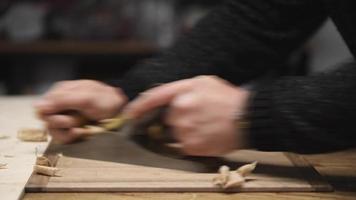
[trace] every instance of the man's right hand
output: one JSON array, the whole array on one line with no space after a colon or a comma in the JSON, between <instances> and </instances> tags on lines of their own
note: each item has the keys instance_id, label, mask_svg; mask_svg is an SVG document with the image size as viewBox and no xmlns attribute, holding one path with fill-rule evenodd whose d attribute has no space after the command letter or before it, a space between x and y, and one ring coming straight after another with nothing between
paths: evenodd
<instances>
[{"instance_id":1,"label":"man's right hand","mask_svg":"<svg viewBox=\"0 0 356 200\"><path fill-rule=\"evenodd\" d=\"M96 121L114 116L118 113L122 106L126 104L127 98L121 90L97 81L89 80L79 80L75 81L66 81L60 82L54 85L40 100L35 103L35 107L40 117L46 124L54 140L64 143L71 143L82 135L83 131L80 127L89 121Z\"/></svg>"}]
</instances>

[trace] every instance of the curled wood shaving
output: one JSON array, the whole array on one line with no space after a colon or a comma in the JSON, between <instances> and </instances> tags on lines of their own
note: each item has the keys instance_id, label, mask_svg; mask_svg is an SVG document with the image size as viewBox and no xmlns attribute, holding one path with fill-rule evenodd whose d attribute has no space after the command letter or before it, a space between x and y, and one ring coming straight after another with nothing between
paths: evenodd
<instances>
[{"instance_id":1,"label":"curled wood shaving","mask_svg":"<svg viewBox=\"0 0 356 200\"><path fill-rule=\"evenodd\" d=\"M213 179L213 184L218 186L224 189L235 187L240 187L245 181L245 177L251 174L254 169L256 168L257 162L253 162L253 163L241 166L241 167L234 171L230 171L230 168L227 166L221 166L219 169L219 174L215 177Z\"/></svg>"},{"instance_id":2,"label":"curled wood shaving","mask_svg":"<svg viewBox=\"0 0 356 200\"><path fill-rule=\"evenodd\" d=\"M46 166L36 165L35 164L33 169L35 173L49 176L55 176L56 174L59 170L58 168Z\"/></svg>"},{"instance_id":3,"label":"curled wood shaving","mask_svg":"<svg viewBox=\"0 0 356 200\"><path fill-rule=\"evenodd\" d=\"M18 139L19 139L23 141L30 142L46 142L48 139L48 134L46 130L33 128L24 128L19 130L17 135Z\"/></svg>"},{"instance_id":4,"label":"curled wood shaving","mask_svg":"<svg viewBox=\"0 0 356 200\"><path fill-rule=\"evenodd\" d=\"M230 170L231 169L227 166L224 165L220 167L218 171L219 173L219 175L213 178L213 181L214 185L218 185L218 186L222 187L226 184L229 179Z\"/></svg>"},{"instance_id":5,"label":"curled wood shaving","mask_svg":"<svg viewBox=\"0 0 356 200\"><path fill-rule=\"evenodd\" d=\"M237 173L244 177L247 176L252 173L252 171L256 168L257 164L257 161L254 162L249 164L247 164L242 166L237 169L236 172Z\"/></svg>"},{"instance_id":6,"label":"curled wood shaving","mask_svg":"<svg viewBox=\"0 0 356 200\"><path fill-rule=\"evenodd\" d=\"M34 166L34 171L35 173L50 176L56 176L56 174L59 170L58 168L54 167L53 168L53 164L47 157L43 156L37 156L36 160L36 164ZM57 154L58 157L62 156L62 154ZM37 154L37 148L36 150L36 156Z\"/></svg>"},{"instance_id":7,"label":"curled wood shaving","mask_svg":"<svg viewBox=\"0 0 356 200\"><path fill-rule=\"evenodd\" d=\"M7 163L0 163L0 169L7 169Z\"/></svg>"},{"instance_id":8,"label":"curled wood shaving","mask_svg":"<svg viewBox=\"0 0 356 200\"><path fill-rule=\"evenodd\" d=\"M53 166L51 162L47 157L43 156L37 156L36 163L36 165L46 166L51 167Z\"/></svg>"},{"instance_id":9,"label":"curled wood shaving","mask_svg":"<svg viewBox=\"0 0 356 200\"><path fill-rule=\"evenodd\" d=\"M224 189L228 188L237 187L241 186L245 181L245 178L241 175L237 173L230 173L228 182L226 182L223 186Z\"/></svg>"},{"instance_id":10,"label":"curled wood shaving","mask_svg":"<svg viewBox=\"0 0 356 200\"><path fill-rule=\"evenodd\" d=\"M229 180L230 168L227 166L222 166L221 168L220 166L219 172L221 175L223 182L227 182Z\"/></svg>"}]
</instances>

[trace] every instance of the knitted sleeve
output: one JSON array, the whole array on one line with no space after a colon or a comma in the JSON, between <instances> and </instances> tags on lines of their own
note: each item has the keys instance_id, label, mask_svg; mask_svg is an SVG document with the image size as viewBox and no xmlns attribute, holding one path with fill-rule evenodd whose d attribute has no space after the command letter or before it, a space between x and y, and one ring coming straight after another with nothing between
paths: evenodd
<instances>
[{"instance_id":1,"label":"knitted sleeve","mask_svg":"<svg viewBox=\"0 0 356 200\"><path fill-rule=\"evenodd\" d=\"M251 127L248 135L251 146L261 150L274 151L293 151L303 153L311 153L343 149L356 146L356 63L350 63L341 66L336 70L325 73L303 77L286 77L264 85L257 88L251 102L249 112L251 123Z\"/></svg>"},{"instance_id":2,"label":"knitted sleeve","mask_svg":"<svg viewBox=\"0 0 356 200\"><path fill-rule=\"evenodd\" d=\"M180 38L175 45L155 58L142 63L133 68L122 80L120 85L131 99L140 92L157 83L163 83L193 77L197 75L217 75L235 84L241 84L260 76L272 69L276 69L282 66L290 53L300 46L324 20L326 16L322 4L317 0L310 1L306 0L229 0L213 10L203 19L197 25L192 32Z\"/></svg>"}]
</instances>

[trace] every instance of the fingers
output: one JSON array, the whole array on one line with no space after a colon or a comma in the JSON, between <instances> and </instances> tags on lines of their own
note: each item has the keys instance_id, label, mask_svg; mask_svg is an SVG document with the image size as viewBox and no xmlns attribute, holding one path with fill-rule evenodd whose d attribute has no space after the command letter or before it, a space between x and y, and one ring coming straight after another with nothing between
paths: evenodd
<instances>
[{"instance_id":1,"label":"fingers","mask_svg":"<svg viewBox=\"0 0 356 200\"><path fill-rule=\"evenodd\" d=\"M189 90L191 84L189 79L185 79L187 80L182 80L162 85L152 89L146 91L140 96L134 100L125 108L124 112L128 117L132 118L136 118L149 111L157 107L166 105L170 103L173 98L179 94Z\"/></svg>"},{"instance_id":2,"label":"fingers","mask_svg":"<svg viewBox=\"0 0 356 200\"><path fill-rule=\"evenodd\" d=\"M82 110L90 106L92 99L93 98L89 98L90 93L87 95L82 93L79 95L74 94L76 93L61 92L58 92L54 93L50 93L44 97L44 98L37 102L36 101L35 107L40 114L42 115L46 115L50 114L59 113L63 111L72 110Z\"/></svg>"},{"instance_id":3,"label":"fingers","mask_svg":"<svg viewBox=\"0 0 356 200\"><path fill-rule=\"evenodd\" d=\"M43 119L46 123L46 125L49 130L49 132L52 136L55 141L61 143L65 144L73 142L77 140L83 136L84 135L82 132L80 128L75 128L84 125L86 121L83 117L82 117L78 115L63 115L57 114L59 115L48 115L43 117Z\"/></svg>"},{"instance_id":4,"label":"fingers","mask_svg":"<svg viewBox=\"0 0 356 200\"><path fill-rule=\"evenodd\" d=\"M82 134L75 129L50 129L49 132L52 137L54 141L59 143L66 144L71 143L81 138L82 138Z\"/></svg>"},{"instance_id":5,"label":"fingers","mask_svg":"<svg viewBox=\"0 0 356 200\"><path fill-rule=\"evenodd\" d=\"M34 105L39 118L46 122L47 126L54 138L64 143L70 142L83 135L83 130L79 128L90 120L96 121L99 120L112 117L119 111L122 105L126 103L127 99L123 92L119 89L97 81L89 80L79 80L75 81L63 81L56 84L37 102Z\"/></svg>"},{"instance_id":6,"label":"fingers","mask_svg":"<svg viewBox=\"0 0 356 200\"><path fill-rule=\"evenodd\" d=\"M46 123L47 127L50 129L69 129L69 128L82 126L86 121L84 118L78 115L64 115L59 114L55 115L51 115L45 116L42 118Z\"/></svg>"},{"instance_id":7,"label":"fingers","mask_svg":"<svg viewBox=\"0 0 356 200\"><path fill-rule=\"evenodd\" d=\"M42 118L47 115L56 114L71 111L75 111L92 120L98 120L114 116L126 102L127 98L123 92L118 88L113 87L97 81L87 80L80 80L76 81L66 81L57 83L44 97L34 105L40 118Z\"/></svg>"}]
</instances>

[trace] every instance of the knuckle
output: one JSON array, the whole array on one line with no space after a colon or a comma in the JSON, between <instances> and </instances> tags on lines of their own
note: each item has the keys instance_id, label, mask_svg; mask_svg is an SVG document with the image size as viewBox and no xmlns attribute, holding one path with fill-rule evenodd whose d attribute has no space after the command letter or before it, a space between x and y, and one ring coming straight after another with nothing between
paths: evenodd
<instances>
[{"instance_id":1,"label":"knuckle","mask_svg":"<svg viewBox=\"0 0 356 200\"><path fill-rule=\"evenodd\" d=\"M197 81L193 78L194 79L190 79L190 81L187 81L183 84L185 84L187 88L193 88L195 86L196 82Z\"/></svg>"},{"instance_id":2,"label":"knuckle","mask_svg":"<svg viewBox=\"0 0 356 200\"><path fill-rule=\"evenodd\" d=\"M196 81L200 84L204 84L208 82L209 83L219 81L222 79L215 75L201 75L203 76L198 76L196 79Z\"/></svg>"},{"instance_id":3,"label":"knuckle","mask_svg":"<svg viewBox=\"0 0 356 200\"><path fill-rule=\"evenodd\" d=\"M205 75L198 75L200 76L196 76L195 79L199 80L203 80L206 79L207 76Z\"/></svg>"},{"instance_id":4,"label":"knuckle","mask_svg":"<svg viewBox=\"0 0 356 200\"><path fill-rule=\"evenodd\" d=\"M193 124L192 121L188 121L188 120L183 119L181 120L176 120L172 122L172 126L177 129L181 131L182 132L187 132L187 131L189 132L194 130L195 128L194 122Z\"/></svg>"},{"instance_id":5,"label":"knuckle","mask_svg":"<svg viewBox=\"0 0 356 200\"><path fill-rule=\"evenodd\" d=\"M69 92L62 88L63 89L60 88L53 90L47 93L43 98L44 99L47 101L50 101L53 105L57 106L60 105L68 100L71 96L71 94Z\"/></svg>"},{"instance_id":6,"label":"knuckle","mask_svg":"<svg viewBox=\"0 0 356 200\"><path fill-rule=\"evenodd\" d=\"M54 87L61 88L59 87L64 87L70 85L71 85L72 81L60 81L56 83L55 82Z\"/></svg>"},{"instance_id":7,"label":"knuckle","mask_svg":"<svg viewBox=\"0 0 356 200\"><path fill-rule=\"evenodd\" d=\"M86 85L89 84L98 84L98 82L94 80L86 79L81 79L83 80L79 80L78 83Z\"/></svg>"},{"instance_id":8,"label":"knuckle","mask_svg":"<svg viewBox=\"0 0 356 200\"><path fill-rule=\"evenodd\" d=\"M116 95L118 100L117 99L117 103L121 105L127 102L128 102L128 100L127 96L126 96L121 88L117 88L111 87L111 88L113 92L113 94L118 94Z\"/></svg>"},{"instance_id":9,"label":"knuckle","mask_svg":"<svg viewBox=\"0 0 356 200\"><path fill-rule=\"evenodd\" d=\"M201 81L205 81L213 79L214 76L210 75L201 75L196 77L197 79L197 80Z\"/></svg>"},{"instance_id":10,"label":"knuckle","mask_svg":"<svg viewBox=\"0 0 356 200\"><path fill-rule=\"evenodd\" d=\"M95 100L93 96L92 95L94 94L85 93L87 94L82 94L78 101L78 104L82 106L83 108L84 109L94 107L95 103Z\"/></svg>"},{"instance_id":11,"label":"knuckle","mask_svg":"<svg viewBox=\"0 0 356 200\"><path fill-rule=\"evenodd\" d=\"M80 86L88 90L95 90L95 91L99 89L104 89L108 86L107 85L101 82L94 80L87 79L83 79L78 82Z\"/></svg>"},{"instance_id":12,"label":"knuckle","mask_svg":"<svg viewBox=\"0 0 356 200\"><path fill-rule=\"evenodd\" d=\"M187 97L177 98L177 99L173 101L171 105L172 109L179 111L187 111L196 108L199 104L199 100L194 96L191 96Z\"/></svg>"},{"instance_id":13,"label":"knuckle","mask_svg":"<svg viewBox=\"0 0 356 200\"><path fill-rule=\"evenodd\" d=\"M119 94L120 96L124 96L124 92L121 88L117 87L112 87L110 86L111 89L115 92Z\"/></svg>"},{"instance_id":14,"label":"knuckle","mask_svg":"<svg viewBox=\"0 0 356 200\"><path fill-rule=\"evenodd\" d=\"M67 117L69 118L63 119L63 125L66 125L68 128L78 126L80 125L79 120L76 119L71 117Z\"/></svg>"},{"instance_id":15,"label":"knuckle","mask_svg":"<svg viewBox=\"0 0 356 200\"><path fill-rule=\"evenodd\" d=\"M139 98L141 100L147 100L151 95L152 97L151 93L152 95L152 91L150 90L148 91L147 91L139 93L138 99Z\"/></svg>"},{"instance_id":16,"label":"knuckle","mask_svg":"<svg viewBox=\"0 0 356 200\"><path fill-rule=\"evenodd\" d=\"M63 128L68 126L68 122L67 124L65 120L60 118L61 117L53 116L51 117L49 117L48 120L47 125L48 123L48 127L55 128Z\"/></svg>"}]
</instances>

